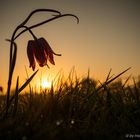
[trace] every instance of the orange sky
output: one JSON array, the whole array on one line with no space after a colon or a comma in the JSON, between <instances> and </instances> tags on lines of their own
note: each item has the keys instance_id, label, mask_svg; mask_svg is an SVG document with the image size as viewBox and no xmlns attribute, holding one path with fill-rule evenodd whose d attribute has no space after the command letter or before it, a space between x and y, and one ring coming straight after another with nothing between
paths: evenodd
<instances>
[{"instance_id":1,"label":"orange sky","mask_svg":"<svg viewBox=\"0 0 140 140\"><path fill-rule=\"evenodd\" d=\"M140 21L140 0L71 0L26 0L22 1L14 0L4 0L0 2L0 20L1 18L0 27L1 28L0 35L0 43L1 41L0 50L0 85L2 85L6 88L8 76L9 48L9 43L5 41L6 38L10 38L15 27L22 22L31 11L38 8L49 8L58 10L65 14L66 13L71 13L76 15L80 18L80 23L76 25L76 20L71 17L65 17L49 23L32 30L39 37L43 37L47 39L53 50L57 53L61 53L63 55L60 57L55 56L56 66L52 66L50 63L50 70L46 67L40 68L37 65L37 69L39 68L39 72L35 78L33 83L37 83L39 78L41 74L45 77L54 77L58 71L62 69L65 74L68 74L72 67L75 66L77 73L84 76L87 72L88 68L90 68L91 75L97 79L101 79L105 77L111 68L113 69L113 73L117 74L131 66L132 68L124 77L129 75L131 73L135 76L139 75L140 69L139 61L140 55L140 27L139 29ZM32 39L28 32L19 37L16 41L18 45L18 57L16 65L15 70L13 81L15 81L16 77L19 76L21 85L25 81L26 77L25 66L27 67L27 71L32 75L32 71L29 67L29 63L27 58L26 49L28 40ZM44 13L42 14L38 14L32 18L32 21L28 24L31 25L49 17L50 17L50 14ZM15 82L13 82L13 87L15 86Z\"/></svg>"}]
</instances>

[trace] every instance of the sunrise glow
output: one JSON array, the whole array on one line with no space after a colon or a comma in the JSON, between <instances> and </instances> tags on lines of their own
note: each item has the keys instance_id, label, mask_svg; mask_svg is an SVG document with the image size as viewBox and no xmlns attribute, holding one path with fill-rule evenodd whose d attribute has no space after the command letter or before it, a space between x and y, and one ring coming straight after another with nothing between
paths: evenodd
<instances>
[{"instance_id":1,"label":"sunrise glow","mask_svg":"<svg viewBox=\"0 0 140 140\"><path fill-rule=\"evenodd\" d=\"M47 81L42 81L41 87L44 89L50 89L51 87L51 82L46 80Z\"/></svg>"}]
</instances>

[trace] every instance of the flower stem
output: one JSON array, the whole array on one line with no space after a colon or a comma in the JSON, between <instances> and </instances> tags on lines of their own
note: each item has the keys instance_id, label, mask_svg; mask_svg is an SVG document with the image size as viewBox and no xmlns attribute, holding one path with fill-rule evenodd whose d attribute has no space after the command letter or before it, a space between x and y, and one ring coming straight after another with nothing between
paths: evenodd
<instances>
[{"instance_id":1,"label":"flower stem","mask_svg":"<svg viewBox=\"0 0 140 140\"><path fill-rule=\"evenodd\" d=\"M14 41L16 39L23 33L30 29L32 29L47 23L56 19L67 16L71 16L76 18L77 19L77 23L79 23L79 18L76 16L72 14L62 14L64 15L59 15L52 18L46 20L37 24L33 25L29 27L27 28L29 29L25 29L22 31L16 36L15 35Z\"/></svg>"},{"instance_id":2,"label":"flower stem","mask_svg":"<svg viewBox=\"0 0 140 140\"><path fill-rule=\"evenodd\" d=\"M32 37L35 39L33 40L37 40L37 38L30 28L26 26L21 26L22 29L22 27L27 29L25 30L30 32L29 33L33 36Z\"/></svg>"}]
</instances>

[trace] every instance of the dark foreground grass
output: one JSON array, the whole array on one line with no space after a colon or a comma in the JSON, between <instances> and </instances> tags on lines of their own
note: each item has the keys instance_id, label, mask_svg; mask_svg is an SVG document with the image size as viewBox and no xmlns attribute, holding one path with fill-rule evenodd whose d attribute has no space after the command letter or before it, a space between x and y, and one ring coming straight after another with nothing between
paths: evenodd
<instances>
[{"instance_id":1,"label":"dark foreground grass","mask_svg":"<svg viewBox=\"0 0 140 140\"><path fill-rule=\"evenodd\" d=\"M99 139L114 140L119 140L128 139L132 136L136 138L140 138L140 81L134 82L133 86L125 85L127 84L120 81L112 82L109 84L102 84L92 79L88 76L82 79L74 78L70 76L65 82L61 79L58 80L57 91L53 87L49 90L43 91L39 94L32 92L24 94L19 96L17 109L15 113L14 100L9 109L9 113L7 118L3 117L4 102L6 97L2 96L0 98L0 140L66 140L88 140L92 139L95 140ZM100 86L103 87L98 90Z\"/></svg>"}]
</instances>

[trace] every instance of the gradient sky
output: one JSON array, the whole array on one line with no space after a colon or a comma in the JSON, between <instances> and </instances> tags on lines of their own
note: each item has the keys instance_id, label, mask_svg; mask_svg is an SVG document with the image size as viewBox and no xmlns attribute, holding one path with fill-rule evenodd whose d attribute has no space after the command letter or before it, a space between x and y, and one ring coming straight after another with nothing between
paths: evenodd
<instances>
[{"instance_id":1,"label":"gradient sky","mask_svg":"<svg viewBox=\"0 0 140 140\"><path fill-rule=\"evenodd\" d=\"M113 73L117 74L131 66L132 68L124 77L129 75L131 73L135 76L139 75L140 69L139 59L140 59L140 0L19 0L1 0L0 3L0 49L0 85L6 86L8 77L9 47L9 43L5 41L6 38L10 38L16 26L20 24L27 16L32 10L39 8L46 8L58 10L62 12L63 14L67 13L71 13L76 15L80 18L80 23L76 25L76 20L71 17L65 17L36 28L32 31L39 37L43 37L47 39L51 46L53 50L57 53L61 53L62 57L55 56L56 66L52 66L50 63L50 70L46 67L41 68L37 67L40 70L34 81L36 84L41 74L45 77L54 77L58 71L62 69L65 74L68 74L72 67L75 66L77 73L84 76L87 72L88 68L90 68L90 72L92 76L96 79L101 79L105 77L111 68L113 69ZM27 58L26 49L28 40L33 38L27 33L24 33L21 37L17 39L18 49L18 57L17 61L13 80L15 81L16 77L19 75L21 85L26 78L25 65L29 74L32 74L32 71L29 67L29 63ZM46 13L41 13L33 16L32 20L29 25L36 23L51 16L50 14ZM13 87L15 84L13 81Z\"/></svg>"}]
</instances>

